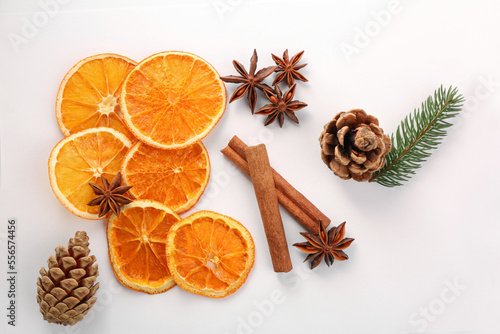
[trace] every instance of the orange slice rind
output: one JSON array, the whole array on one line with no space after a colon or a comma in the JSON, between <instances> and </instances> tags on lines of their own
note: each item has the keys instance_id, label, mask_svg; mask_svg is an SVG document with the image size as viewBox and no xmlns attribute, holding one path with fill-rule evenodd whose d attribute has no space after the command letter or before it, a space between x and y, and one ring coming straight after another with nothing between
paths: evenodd
<instances>
[{"instance_id":1,"label":"orange slice rind","mask_svg":"<svg viewBox=\"0 0 500 334\"><path fill-rule=\"evenodd\" d=\"M132 144L125 135L111 128L102 127L88 129L71 135L60 141L52 150L48 163L50 184L58 200L69 210L77 216L88 219L98 219L98 206L88 206L87 203L96 196L88 182L102 186L101 175L109 181L119 172L124 158Z\"/></svg>"},{"instance_id":2,"label":"orange slice rind","mask_svg":"<svg viewBox=\"0 0 500 334\"><path fill-rule=\"evenodd\" d=\"M255 248L253 240L247 229L239 222L229 217L210 211L200 211L188 217L173 225L168 232L166 253L168 267L176 283L184 290L207 297L218 298L223 298L233 293L241 287L246 280L254 263L254 256Z\"/></svg>"},{"instance_id":3,"label":"orange slice rind","mask_svg":"<svg viewBox=\"0 0 500 334\"><path fill-rule=\"evenodd\" d=\"M120 104L125 122L130 130L138 139L147 144L162 149L169 149L189 146L205 137L212 130L224 113L226 105L226 92L225 87L216 70L207 61L196 55L186 52L170 51L155 54L141 61L128 75L122 87L120 98Z\"/></svg>"},{"instance_id":4,"label":"orange slice rind","mask_svg":"<svg viewBox=\"0 0 500 334\"><path fill-rule=\"evenodd\" d=\"M123 121L118 101L121 90L121 86L126 77L135 66L136 62L126 57L116 54L106 53L88 57L80 61L70 69L61 82L56 101L56 115L59 126L65 136L90 128L101 127L110 127L125 134L133 143L137 140L128 129Z\"/></svg>"},{"instance_id":5,"label":"orange slice rind","mask_svg":"<svg viewBox=\"0 0 500 334\"><path fill-rule=\"evenodd\" d=\"M116 278L125 286L133 290L151 294L155 294L167 291L175 285L167 266L166 251L167 232L173 224L180 221L180 217L163 204L152 201L137 200L122 207L122 211L118 217L114 213L109 217L106 230L110 263Z\"/></svg>"},{"instance_id":6,"label":"orange slice rind","mask_svg":"<svg viewBox=\"0 0 500 334\"><path fill-rule=\"evenodd\" d=\"M210 175L210 164L207 150L200 141L190 146L171 150L163 150L138 142L130 149L123 162L122 175L126 183L133 186L129 191L139 199L147 199L157 201L164 204L179 214L188 210L196 204L206 188Z\"/></svg>"}]
</instances>

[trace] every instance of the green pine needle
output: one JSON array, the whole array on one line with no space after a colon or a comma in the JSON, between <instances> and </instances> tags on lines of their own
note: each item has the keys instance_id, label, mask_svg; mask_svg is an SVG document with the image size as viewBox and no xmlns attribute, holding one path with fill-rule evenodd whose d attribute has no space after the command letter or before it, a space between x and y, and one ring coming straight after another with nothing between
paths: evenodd
<instances>
[{"instance_id":1,"label":"green pine needle","mask_svg":"<svg viewBox=\"0 0 500 334\"><path fill-rule=\"evenodd\" d=\"M404 181L408 181L425 160L432 155L432 149L436 149L446 135L446 129L452 125L448 120L456 116L461 110L464 100L463 96L458 94L458 89L451 87L446 89L441 86L438 90L436 90L433 97L429 96L426 101L422 103L421 108L414 110L413 114L407 115L398 127L395 134L391 134L392 147L391 151L386 156L386 162L384 167L372 175L369 182L376 182L387 187L402 186Z\"/></svg>"}]
</instances>

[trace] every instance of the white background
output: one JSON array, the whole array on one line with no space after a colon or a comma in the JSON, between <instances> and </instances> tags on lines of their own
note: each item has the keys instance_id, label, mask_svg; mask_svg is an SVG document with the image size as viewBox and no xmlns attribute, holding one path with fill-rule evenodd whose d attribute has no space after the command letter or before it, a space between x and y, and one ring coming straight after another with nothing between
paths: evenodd
<instances>
[{"instance_id":1,"label":"white background","mask_svg":"<svg viewBox=\"0 0 500 334\"><path fill-rule=\"evenodd\" d=\"M0 333L128 333L160 331L167 333L309 333L315 332L364 334L413 333L498 333L500 329L500 255L498 205L500 74L500 6L497 1L388 1L254 1L250 0L192 1L97 1L58 0L58 6L43 8L50 0L0 0L0 237ZM256 262L248 280L237 293L219 301L191 294L177 287L163 294L152 296L125 289L117 282L109 266L104 221L86 221L71 214L58 202L49 185L47 162L51 149L63 137L56 122L54 107L58 86L65 73L80 59L103 52L119 53L138 61L154 53L169 50L190 51L208 60L222 75L236 74L231 62L235 58L247 67L254 47L259 53L259 67L272 65L271 52L280 56L287 47L292 55L304 49L303 61L309 64L301 71L310 81L298 83L296 98L310 105L297 113L301 125L286 121L282 129L276 123L264 128L264 116L252 116L244 99L229 104L219 124L204 141L211 158L212 176L202 201L187 214L205 208L234 217L246 225L256 242ZM379 118L382 129L389 133L440 85L457 86L468 101L438 150L405 186L391 189L379 185L340 180L321 162L318 138L324 124L338 112L360 107ZM347 220L347 236L357 239L347 251L350 260L310 271L302 253L290 246L294 270L287 274L274 274L251 182L219 152L235 134L250 144L265 142L274 168L338 224ZM71 329L44 322L35 301L37 272L58 245L65 245L76 230L86 230L100 267L98 303L84 321ZM7 326L6 253L7 219L18 219L17 327ZM281 210L289 245L303 240L299 233L302 229L286 211ZM348 54L341 50L348 45L358 53ZM227 84L229 95L237 86ZM24 27L36 23L34 31ZM22 43L11 42L22 37Z\"/></svg>"}]
</instances>

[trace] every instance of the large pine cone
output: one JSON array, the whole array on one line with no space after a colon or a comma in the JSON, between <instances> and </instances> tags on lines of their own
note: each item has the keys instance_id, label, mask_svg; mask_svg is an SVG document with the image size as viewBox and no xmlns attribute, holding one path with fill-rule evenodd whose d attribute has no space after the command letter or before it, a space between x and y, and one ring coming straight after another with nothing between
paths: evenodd
<instances>
[{"instance_id":1,"label":"large pine cone","mask_svg":"<svg viewBox=\"0 0 500 334\"><path fill-rule=\"evenodd\" d=\"M37 280L37 301L44 319L51 323L66 325L73 325L82 320L84 316L96 302L95 294L100 284L95 282L98 275L98 265L93 263L96 261L95 255L89 256L90 251L88 247L89 243L89 239L86 232L79 231L69 240L68 247L60 246L55 249L56 256L51 255L48 260L48 271L42 267L40 271L41 276Z\"/></svg>"},{"instance_id":2,"label":"large pine cone","mask_svg":"<svg viewBox=\"0 0 500 334\"><path fill-rule=\"evenodd\" d=\"M324 127L324 129L319 139L321 147L321 153L322 159L325 163L335 174L343 179L348 179L352 178L357 181L367 181L371 177L372 173L381 169L385 163L385 155L389 153L391 149L391 141L389 137L385 135L379 125L378 119L371 115L367 115L365 111L361 109L354 109L347 112L340 112L328 123Z\"/></svg>"}]
</instances>

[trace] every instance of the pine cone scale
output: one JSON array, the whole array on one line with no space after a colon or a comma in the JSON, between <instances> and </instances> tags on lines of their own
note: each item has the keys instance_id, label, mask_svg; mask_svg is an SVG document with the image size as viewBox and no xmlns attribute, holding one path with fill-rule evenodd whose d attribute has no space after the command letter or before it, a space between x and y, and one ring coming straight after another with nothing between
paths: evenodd
<instances>
[{"instance_id":1,"label":"pine cone scale","mask_svg":"<svg viewBox=\"0 0 500 334\"><path fill-rule=\"evenodd\" d=\"M45 288L45 291L49 291L55 286L53 282L46 276L44 276L41 280L41 288L42 286L44 290Z\"/></svg>"},{"instance_id":2,"label":"pine cone scale","mask_svg":"<svg viewBox=\"0 0 500 334\"><path fill-rule=\"evenodd\" d=\"M84 248L80 246L76 246L72 248L71 256L74 257L79 257L84 256L85 252L85 248Z\"/></svg>"},{"instance_id":3,"label":"pine cone scale","mask_svg":"<svg viewBox=\"0 0 500 334\"><path fill-rule=\"evenodd\" d=\"M80 302L77 298L73 297L69 297L65 299L64 302L70 309L74 308Z\"/></svg>"},{"instance_id":4,"label":"pine cone scale","mask_svg":"<svg viewBox=\"0 0 500 334\"><path fill-rule=\"evenodd\" d=\"M383 135L383 131L377 124L371 123L369 124L371 125L369 125L372 131L373 132L378 136L379 136Z\"/></svg>"},{"instance_id":5,"label":"pine cone scale","mask_svg":"<svg viewBox=\"0 0 500 334\"><path fill-rule=\"evenodd\" d=\"M381 142L375 134L370 129L365 126L361 125L356 132L354 136L354 141L353 145L360 150L365 152L374 150L378 147L378 143Z\"/></svg>"},{"instance_id":6,"label":"pine cone scale","mask_svg":"<svg viewBox=\"0 0 500 334\"><path fill-rule=\"evenodd\" d=\"M349 131L349 126L345 126L341 128L340 129L337 133L337 135L338 143L342 146L344 146L345 138L345 137ZM332 134L328 134L330 138L331 137L335 137L336 136Z\"/></svg>"},{"instance_id":7,"label":"pine cone scale","mask_svg":"<svg viewBox=\"0 0 500 334\"><path fill-rule=\"evenodd\" d=\"M58 284L65 276L64 272L59 268L54 267L49 270L49 274L51 278L51 282ZM46 276L47 278L49 277L47 276Z\"/></svg>"},{"instance_id":8,"label":"pine cone scale","mask_svg":"<svg viewBox=\"0 0 500 334\"><path fill-rule=\"evenodd\" d=\"M97 263L96 265L90 266L86 268L86 272L88 276L92 276L97 275L98 271L98 268Z\"/></svg>"},{"instance_id":9,"label":"pine cone scale","mask_svg":"<svg viewBox=\"0 0 500 334\"><path fill-rule=\"evenodd\" d=\"M345 166L340 164L334 159L332 161L331 159L329 166L332 171L338 176L343 179L349 179L350 177L349 169Z\"/></svg>"},{"instance_id":10,"label":"pine cone scale","mask_svg":"<svg viewBox=\"0 0 500 334\"><path fill-rule=\"evenodd\" d=\"M53 295L58 301L61 301L64 297L68 296L68 293L63 289L59 287L55 287L57 288L53 288L50 292L52 296Z\"/></svg>"},{"instance_id":11,"label":"pine cone scale","mask_svg":"<svg viewBox=\"0 0 500 334\"><path fill-rule=\"evenodd\" d=\"M350 159L354 161L355 163L359 164L363 164L367 159L365 154L359 153L356 151L351 151Z\"/></svg>"},{"instance_id":12,"label":"pine cone scale","mask_svg":"<svg viewBox=\"0 0 500 334\"><path fill-rule=\"evenodd\" d=\"M69 308L66 304L62 303L59 303L54 307L61 313L59 314L63 314L69 310Z\"/></svg>"},{"instance_id":13,"label":"pine cone scale","mask_svg":"<svg viewBox=\"0 0 500 334\"><path fill-rule=\"evenodd\" d=\"M97 297L93 297L87 301L87 305L89 305L89 309L96 303L97 299Z\"/></svg>"},{"instance_id":14,"label":"pine cone scale","mask_svg":"<svg viewBox=\"0 0 500 334\"><path fill-rule=\"evenodd\" d=\"M48 266L49 270L54 267L57 267L58 265L58 263L56 257L53 255L51 255L48 260Z\"/></svg>"},{"instance_id":15,"label":"pine cone scale","mask_svg":"<svg viewBox=\"0 0 500 334\"><path fill-rule=\"evenodd\" d=\"M81 280L80 279L86 275L86 271L84 269L78 268L79 269L74 269L70 271L68 276L71 278L75 279L77 281Z\"/></svg>"},{"instance_id":16,"label":"pine cone scale","mask_svg":"<svg viewBox=\"0 0 500 334\"><path fill-rule=\"evenodd\" d=\"M349 128L350 128L355 124L356 120L356 115L351 113L343 113L338 119L336 122L336 127L337 129L341 129L346 126Z\"/></svg>"},{"instance_id":17,"label":"pine cone scale","mask_svg":"<svg viewBox=\"0 0 500 334\"><path fill-rule=\"evenodd\" d=\"M60 282L61 287L67 292L69 293L70 292L77 287L78 287L78 283L75 279L71 278L67 278L69 279L65 279Z\"/></svg>"},{"instance_id":18,"label":"pine cone scale","mask_svg":"<svg viewBox=\"0 0 500 334\"><path fill-rule=\"evenodd\" d=\"M334 155L337 161L338 162L343 165L346 166L348 165L351 160L345 151L341 151L341 150L340 146L336 146L334 150Z\"/></svg>"},{"instance_id":19,"label":"pine cone scale","mask_svg":"<svg viewBox=\"0 0 500 334\"><path fill-rule=\"evenodd\" d=\"M96 281L96 277L94 276L92 277L88 277L82 280L82 286L83 286L89 289L93 286Z\"/></svg>"},{"instance_id":20,"label":"pine cone scale","mask_svg":"<svg viewBox=\"0 0 500 334\"><path fill-rule=\"evenodd\" d=\"M63 259L62 257L61 266L63 271L67 272L77 267L77 264L75 259L70 257L64 257Z\"/></svg>"},{"instance_id":21,"label":"pine cone scale","mask_svg":"<svg viewBox=\"0 0 500 334\"><path fill-rule=\"evenodd\" d=\"M50 294L46 294L44 298L44 299L48 304L51 307L55 305L58 301L56 297L54 295Z\"/></svg>"}]
</instances>

